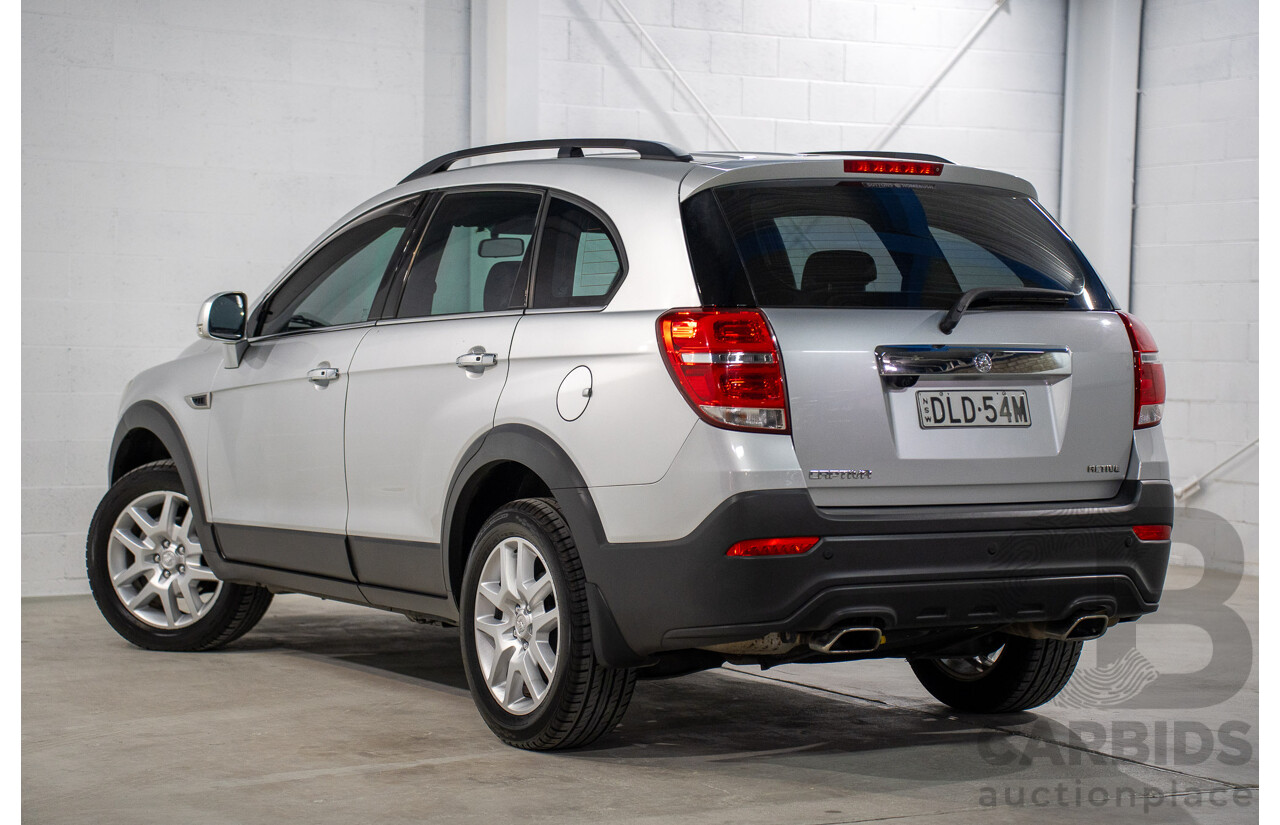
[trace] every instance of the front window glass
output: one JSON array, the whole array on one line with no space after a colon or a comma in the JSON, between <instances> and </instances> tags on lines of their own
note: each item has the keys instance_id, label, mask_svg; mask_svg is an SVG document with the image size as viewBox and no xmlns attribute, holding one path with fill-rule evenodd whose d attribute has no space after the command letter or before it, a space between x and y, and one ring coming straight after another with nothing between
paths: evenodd
<instances>
[{"instance_id":1,"label":"front window glass","mask_svg":"<svg viewBox=\"0 0 1280 825\"><path fill-rule=\"evenodd\" d=\"M298 268L270 299L264 310L259 334L266 335L358 323L368 320L378 292L416 206L417 198L385 207L367 216L323 246Z\"/></svg>"}]
</instances>

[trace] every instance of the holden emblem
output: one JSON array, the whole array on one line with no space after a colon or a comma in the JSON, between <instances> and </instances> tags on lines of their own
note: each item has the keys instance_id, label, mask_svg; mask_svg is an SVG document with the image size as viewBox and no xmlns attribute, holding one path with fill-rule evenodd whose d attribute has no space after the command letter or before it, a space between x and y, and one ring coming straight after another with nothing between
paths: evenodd
<instances>
[{"instance_id":1,"label":"holden emblem","mask_svg":"<svg viewBox=\"0 0 1280 825\"><path fill-rule=\"evenodd\" d=\"M976 370L981 373L987 373L991 371L993 364L991 356L985 352L980 352L973 358L973 365Z\"/></svg>"}]
</instances>

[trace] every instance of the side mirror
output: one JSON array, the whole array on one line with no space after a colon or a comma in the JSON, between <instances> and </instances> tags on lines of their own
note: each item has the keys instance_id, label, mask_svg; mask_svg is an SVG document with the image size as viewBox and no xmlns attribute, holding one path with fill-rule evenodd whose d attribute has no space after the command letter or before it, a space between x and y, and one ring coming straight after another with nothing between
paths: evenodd
<instances>
[{"instance_id":1,"label":"side mirror","mask_svg":"<svg viewBox=\"0 0 1280 825\"><path fill-rule=\"evenodd\" d=\"M224 342L237 342L245 339L247 308L247 296L242 292L227 292L213 295L202 304L197 321L197 335L203 338Z\"/></svg>"},{"instance_id":2,"label":"side mirror","mask_svg":"<svg viewBox=\"0 0 1280 825\"><path fill-rule=\"evenodd\" d=\"M501 237L482 240L477 249L478 256L484 258L510 258L522 256L525 249L525 245L522 239L514 237Z\"/></svg>"}]
</instances>

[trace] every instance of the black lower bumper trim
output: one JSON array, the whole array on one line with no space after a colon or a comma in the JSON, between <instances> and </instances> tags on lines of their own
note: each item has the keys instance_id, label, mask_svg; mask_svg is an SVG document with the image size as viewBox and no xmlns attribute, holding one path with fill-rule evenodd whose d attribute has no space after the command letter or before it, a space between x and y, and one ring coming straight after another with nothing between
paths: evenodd
<instances>
[{"instance_id":1,"label":"black lower bumper trim","mask_svg":"<svg viewBox=\"0 0 1280 825\"><path fill-rule=\"evenodd\" d=\"M755 491L729 498L686 538L670 542L607 544L585 497L558 496L574 530L590 589L593 617L609 613L611 643L600 653L609 663L640 662L653 653L758 637L774 631L818 631L854 619L871 621L886 630L975 626L1062 620L1083 612L1102 612L1117 618L1132 618L1155 610L1161 597L1170 542L1140 542L1132 533L1133 524L1172 524L1173 496L1169 483L1128 481L1113 500L1052 504L926 507L825 510L816 509L804 490ZM727 547L742 539L800 535L823 537L815 547L800 557L726 558ZM594 522L595 531L579 527Z\"/></svg>"}]
</instances>

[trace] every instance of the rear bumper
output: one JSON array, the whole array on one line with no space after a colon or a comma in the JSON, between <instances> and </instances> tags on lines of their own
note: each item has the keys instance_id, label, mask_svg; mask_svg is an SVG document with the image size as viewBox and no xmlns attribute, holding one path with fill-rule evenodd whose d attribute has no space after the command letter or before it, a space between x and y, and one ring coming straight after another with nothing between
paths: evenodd
<instances>
[{"instance_id":1,"label":"rear bumper","mask_svg":"<svg viewBox=\"0 0 1280 825\"><path fill-rule=\"evenodd\" d=\"M588 497L559 496L576 536L586 577L598 652L610 665L636 664L655 653L760 637L775 631L821 631L846 622L873 623L886 630L996 626L1014 622L1056 622L1087 611L1128 619L1156 610L1162 591L1171 542L1138 542L1130 527L1139 524L1172 524L1174 498L1170 483L1130 480L1112 500L1061 504L833 509L816 509L804 490L753 491L730 497L685 538L667 542L608 544L599 528L585 531L576 525L591 522ZM737 540L772 536L821 536L821 542L800 557L730 558L723 554Z\"/></svg>"}]
</instances>

